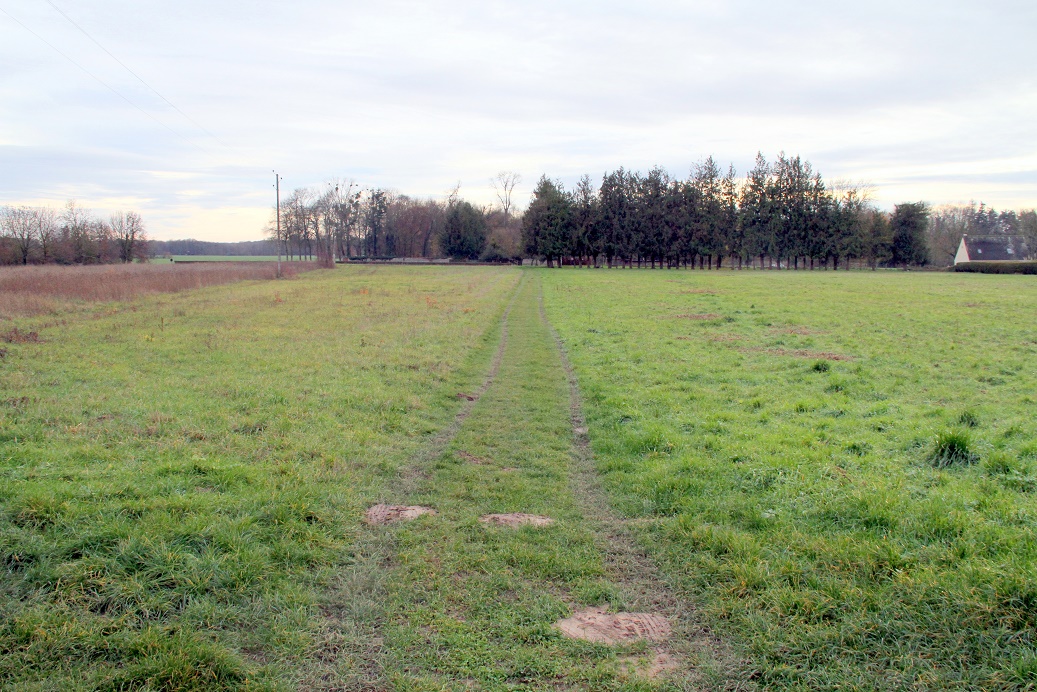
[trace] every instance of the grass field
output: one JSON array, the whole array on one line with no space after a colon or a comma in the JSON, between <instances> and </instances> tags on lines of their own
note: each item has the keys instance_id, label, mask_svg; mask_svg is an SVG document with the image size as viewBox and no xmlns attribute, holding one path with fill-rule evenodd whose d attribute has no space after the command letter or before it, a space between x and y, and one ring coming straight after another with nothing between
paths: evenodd
<instances>
[{"instance_id":1,"label":"grass field","mask_svg":"<svg viewBox=\"0 0 1037 692\"><path fill-rule=\"evenodd\" d=\"M322 627L321 584L349 561L363 510L426 436L442 427L458 409L457 390L467 387L488 331L493 329L519 273L460 270L388 273L363 270L310 273L294 281L239 284L141 300L50 327L22 320L21 333L38 332L38 342L5 344L0 369L0 570L0 689L291 689L303 675Z\"/></svg>"},{"instance_id":2,"label":"grass field","mask_svg":"<svg viewBox=\"0 0 1037 692\"><path fill-rule=\"evenodd\" d=\"M1025 277L1000 278L941 274L657 272L563 272L545 274L548 313L567 343L586 398L591 437L607 487L623 514L637 519L644 543L722 636L738 643L758 668L758 684L772 689L1017 689L1037 682L1037 542L1037 428L1034 415L1037 392L1037 284Z\"/></svg>"},{"instance_id":3,"label":"grass field","mask_svg":"<svg viewBox=\"0 0 1037 692\"><path fill-rule=\"evenodd\" d=\"M483 267L352 267L312 272L288 281L249 282L103 304L95 309L10 319L0 328L0 641L0 689L21 690L114 689L344 689L349 690L1028 689L1037 684L1037 575L1036 284L1028 277L949 274L537 270ZM565 639L553 623L589 606L664 614L675 627L670 641L612 646ZM377 502L427 505L438 512L405 524L366 526L362 513ZM551 526L502 527L478 519L499 512L527 512L553 519Z\"/></svg>"},{"instance_id":4,"label":"grass field","mask_svg":"<svg viewBox=\"0 0 1037 692\"><path fill-rule=\"evenodd\" d=\"M171 259L159 258L155 258L150 261L157 262L168 262L170 261L179 263L190 262L277 262L277 255L265 256L233 256L211 255L173 255ZM292 261L295 262L304 261L297 258L290 259L286 256L282 256L281 261L286 262Z\"/></svg>"}]
</instances>

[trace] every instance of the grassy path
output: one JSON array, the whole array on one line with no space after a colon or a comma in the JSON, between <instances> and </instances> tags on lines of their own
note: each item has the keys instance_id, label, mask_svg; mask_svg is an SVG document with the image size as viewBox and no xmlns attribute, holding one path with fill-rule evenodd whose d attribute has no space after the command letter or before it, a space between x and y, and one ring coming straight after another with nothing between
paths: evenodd
<instances>
[{"instance_id":1,"label":"grassy path","mask_svg":"<svg viewBox=\"0 0 1037 692\"><path fill-rule=\"evenodd\" d=\"M720 674L714 645L679 607L649 563L612 516L593 481L577 404L560 352L539 306L539 275L524 280L503 321L498 353L478 398L458 416L455 427L416 460L386 501L432 506L439 513L404 523L369 528L359 539L354 552L364 557L329 596L328 613L337 637L328 638L353 655L329 657L322 674L313 680L313 688L432 690L505 690L584 689L646 690L716 688ZM667 643L651 645L644 641L613 646L566 639L553 624L588 606L606 606L613 611L654 610L668 617L676 629ZM495 513L530 513L555 520L550 526L501 526L480 522L480 516ZM665 669L652 679L652 667Z\"/></svg>"}]
</instances>

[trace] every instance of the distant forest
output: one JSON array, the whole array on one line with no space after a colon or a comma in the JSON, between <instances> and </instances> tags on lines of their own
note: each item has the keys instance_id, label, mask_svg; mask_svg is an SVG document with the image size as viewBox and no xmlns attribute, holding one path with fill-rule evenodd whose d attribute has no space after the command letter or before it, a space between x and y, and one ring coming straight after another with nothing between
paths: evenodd
<instances>
[{"instance_id":1,"label":"distant forest","mask_svg":"<svg viewBox=\"0 0 1037 692\"><path fill-rule=\"evenodd\" d=\"M743 180L738 178L732 166L723 172L711 157L694 168L689 179L677 179L659 167L643 174L619 170L605 174L597 189L587 175L571 191L543 176L522 219L524 253L549 264L718 268L722 266L799 268L865 266L951 265L962 233L1027 235L1030 248L1037 249L1037 218L1033 211L1001 213L973 205L933 209L921 202L898 204L888 213L870 203L863 189L853 186L829 186L807 161L781 154L772 164L759 154L754 167Z\"/></svg>"},{"instance_id":2,"label":"distant forest","mask_svg":"<svg viewBox=\"0 0 1037 692\"><path fill-rule=\"evenodd\" d=\"M502 172L492 179L499 204L483 208L462 200L457 189L444 201L415 198L385 189L362 189L352 182L332 181L322 186L296 189L282 197L279 218L272 217L267 229L270 239L280 242L286 255L310 257L324 263L351 258L386 258L390 257L433 258L449 257L466 260L507 261L521 258L520 220L511 215L512 193L520 178L516 173Z\"/></svg>"},{"instance_id":3,"label":"distant forest","mask_svg":"<svg viewBox=\"0 0 1037 692\"><path fill-rule=\"evenodd\" d=\"M265 240L227 243L192 240L148 241L141 214L120 212L101 219L72 200L64 208L0 206L0 264L91 264L176 255L273 256L280 250L285 257L314 259L329 264L342 259L399 257L510 262L525 258L550 265L573 264L590 266L831 268L927 265L950 266L963 234L1023 236L1031 255L1037 252L1037 215L1034 210L1002 211L976 204L931 207L919 201L899 204L891 211L880 210L869 199L866 187L830 184L802 158L779 155L773 163L759 155L751 172L740 178L731 166L723 171L711 157L694 167L685 180L657 167L644 174L621 169L604 174L597 185L586 175L570 190L545 176L537 184L525 211L516 211L512 195L521 178L505 171L491 179L497 202L480 207L462 199L457 189L444 200L415 198L387 189L363 189L351 182L335 181L283 194L279 222L272 209Z\"/></svg>"}]
</instances>

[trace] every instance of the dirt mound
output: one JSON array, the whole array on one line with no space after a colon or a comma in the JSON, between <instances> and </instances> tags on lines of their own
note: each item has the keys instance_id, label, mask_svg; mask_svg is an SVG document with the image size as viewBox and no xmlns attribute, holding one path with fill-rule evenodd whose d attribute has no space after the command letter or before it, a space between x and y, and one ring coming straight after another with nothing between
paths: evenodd
<instances>
[{"instance_id":1,"label":"dirt mound","mask_svg":"<svg viewBox=\"0 0 1037 692\"><path fill-rule=\"evenodd\" d=\"M455 453L459 458L469 463L477 465L482 465L486 463L486 460L471 454L464 450L460 450Z\"/></svg>"},{"instance_id":2,"label":"dirt mound","mask_svg":"<svg viewBox=\"0 0 1037 692\"><path fill-rule=\"evenodd\" d=\"M671 630L668 620L663 616L647 613L608 613L605 607L596 607L575 613L572 617L558 621L555 625L566 637L607 644L622 644L640 640L661 641L669 637Z\"/></svg>"},{"instance_id":3,"label":"dirt mound","mask_svg":"<svg viewBox=\"0 0 1037 692\"><path fill-rule=\"evenodd\" d=\"M436 511L430 507L378 504L368 509L365 515L365 521L372 525L379 525L402 521L411 520L426 514L435 515Z\"/></svg>"},{"instance_id":4,"label":"dirt mound","mask_svg":"<svg viewBox=\"0 0 1037 692\"><path fill-rule=\"evenodd\" d=\"M704 314L680 314L673 316L678 319L699 320L714 320L721 319L722 315L711 313L706 313Z\"/></svg>"},{"instance_id":5,"label":"dirt mound","mask_svg":"<svg viewBox=\"0 0 1037 692\"><path fill-rule=\"evenodd\" d=\"M515 527L523 525L542 526L550 525L554 523L554 519L543 516L524 513L504 513L502 514L490 514L480 517L479 521L484 523Z\"/></svg>"},{"instance_id":6,"label":"dirt mound","mask_svg":"<svg viewBox=\"0 0 1037 692\"><path fill-rule=\"evenodd\" d=\"M456 396L458 399L466 401L476 401L477 396L468 393L462 392L458 392Z\"/></svg>"}]
</instances>

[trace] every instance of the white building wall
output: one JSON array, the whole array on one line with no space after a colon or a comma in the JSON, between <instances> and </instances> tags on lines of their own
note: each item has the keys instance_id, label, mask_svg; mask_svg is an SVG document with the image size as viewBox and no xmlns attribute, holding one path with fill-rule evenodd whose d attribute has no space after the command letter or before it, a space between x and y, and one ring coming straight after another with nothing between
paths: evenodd
<instances>
[{"instance_id":1,"label":"white building wall","mask_svg":"<svg viewBox=\"0 0 1037 692\"><path fill-rule=\"evenodd\" d=\"M970 260L967 247L964 238L962 238L953 263L956 265L963 262L969 262Z\"/></svg>"}]
</instances>

